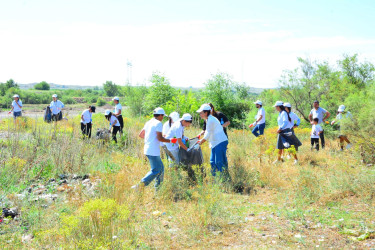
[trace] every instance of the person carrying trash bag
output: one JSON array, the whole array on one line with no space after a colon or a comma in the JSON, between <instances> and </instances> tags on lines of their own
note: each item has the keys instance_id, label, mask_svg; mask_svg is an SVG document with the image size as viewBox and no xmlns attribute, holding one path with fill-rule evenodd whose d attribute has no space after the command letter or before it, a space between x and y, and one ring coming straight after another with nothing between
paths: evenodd
<instances>
[{"instance_id":1,"label":"person carrying trash bag","mask_svg":"<svg viewBox=\"0 0 375 250\"><path fill-rule=\"evenodd\" d=\"M81 129L83 136L83 138L91 138L92 126L92 113L95 113L96 107L94 106L89 106L89 108L83 111L81 115Z\"/></svg>"},{"instance_id":2,"label":"person carrying trash bag","mask_svg":"<svg viewBox=\"0 0 375 250\"><path fill-rule=\"evenodd\" d=\"M211 113L211 107L207 104L203 104L197 112L199 113L201 118L206 121L206 129L203 138L198 141L198 145L202 145L204 142L209 141L209 146L211 149L211 158L210 156L211 172L214 177L216 172L220 172L222 177L226 180L230 180L230 177L228 169L227 151L228 143L228 139L219 120L214 117Z\"/></svg>"},{"instance_id":3,"label":"person carrying trash bag","mask_svg":"<svg viewBox=\"0 0 375 250\"><path fill-rule=\"evenodd\" d=\"M293 133L290 128L290 125L292 120L288 113L285 110L284 103L281 101L277 101L274 106L275 108L279 113L277 121L278 123L278 127L277 134L278 132L277 143L277 149L279 150L278 155L278 159L273 163L276 164L283 161L282 157L284 149L288 149L289 148L293 145L294 146L296 151L299 149L297 148L303 144L298 140L298 139ZM297 165L298 163L298 158L296 152L291 153L294 157L294 164Z\"/></svg>"},{"instance_id":4,"label":"person carrying trash bag","mask_svg":"<svg viewBox=\"0 0 375 250\"><path fill-rule=\"evenodd\" d=\"M154 118L153 118L147 122L144 127L139 134L140 138L144 139L144 153L148 159L150 163L151 169L138 184L131 186L132 189L138 190L149 185L155 178L155 188L157 189L163 181L164 173L164 166L160 156L160 142L172 143L170 139L167 139L162 136L162 130L163 126L162 121L166 115L164 110L161 107L154 109L153 114Z\"/></svg>"},{"instance_id":5,"label":"person carrying trash bag","mask_svg":"<svg viewBox=\"0 0 375 250\"><path fill-rule=\"evenodd\" d=\"M252 131L253 135L257 137L264 134L265 125L266 120L265 119L265 111L263 107L262 106L262 102L259 100L253 103L255 104L258 111L256 116L256 120L253 124L249 125L249 129L253 127Z\"/></svg>"},{"instance_id":6,"label":"person carrying trash bag","mask_svg":"<svg viewBox=\"0 0 375 250\"><path fill-rule=\"evenodd\" d=\"M112 138L115 143L117 143L117 134L120 130L121 129L120 124L118 120L115 115L114 116L110 110L106 110L105 113L105 117L110 123L109 131L113 130L112 131Z\"/></svg>"},{"instance_id":7,"label":"person carrying trash bag","mask_svg":"<svg viewBox=\"0 0 375 250\"><path fill-rule=\"evenodd\" d=\"M113 115L118 119L120 126L120 133L124 132L123 131L124 124L123 120L122 111L122 106L119 101L119 97L115 97L112 99L115 104Z\"/></svg>"},{"instance_id":8,"label":"person carrying trash bag","mask_svg":"<svg viewBox=\"0 0 375 250\"><path fill-rule=\"evenodd\" d=\"M182 140L184 137L184 129L185 127L189 127L192 123L192 117L191 115L186 113L182 117L182 118L176 121L169 130L165 138L171 140L171 143L166 143L167 150L173 155L174 161L171 157L167 157L170 163L169 167L172 167L179 164L179 151L181 147L184 150L188 150L188 147L184 144Z\"/></svg>"},{"instance_id":9,"label":"person carrying trash bag","mask_svg":"<svg viewBox=\"0 0 375 250\"><path fill-rule=\"evenodd\" d=\"M346 149L350 149L352 146L352 145L347 136L344 134L345 130L344 128L343 130L343 125L345 128L345 123L350 122L353 120L353 116L352 115L349 111L345 111L346 108L345 105L340 105L338 109L336 118L331 123L331 125L335 127L338 133L338 137L340 141L340 151L343 151L344 147L344 142L348 142L347 143ZM343 124L341 123L342 121L343 123Z\"/></svg>"},{"instance_id":10,"label":"person carrying trash bag","mask_svg":"<svg viewBox=\"0 0 375 250\"><path fill-rule=\"evenodd\" d=\"M61 111L63 107L64 109L64 104L59 100L57 94L53 94L52 96L53 100L50 104L50 108L52 113L52 121L56 121L55 122L62 120L62 113Z\"/></svg>"},{"instance_id":11,"label":"person carrying trash bag","mask_svg":"<svg viewBox=\"0 0 375 250\"><path fill-rule=\"evenodd\" d=\"M218 119L226 136L228 137L227 131L227 127L230 125L230 121L229 120L225 114L219 111L216 111L212 103L208 103L208 104L211 108L211 115L217 119ZM203 135L206 129L206 121L204 121L203 128L201 132L198 136L199 137Z\"/></svg>"}]
</instances>

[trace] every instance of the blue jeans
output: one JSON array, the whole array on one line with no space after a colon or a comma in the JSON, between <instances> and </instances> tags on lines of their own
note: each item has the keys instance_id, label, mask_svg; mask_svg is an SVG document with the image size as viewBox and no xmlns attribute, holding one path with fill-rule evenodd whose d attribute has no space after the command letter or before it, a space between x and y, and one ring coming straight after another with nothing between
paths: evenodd
<instances>
[{"instance_id":1,"label":"blue jeans","mask_svg":"<svg viewBox=\"0 0 375 250\"><path fill-rule=\"evenodd\" d=\"M264 134L265 124L265 123L261 124L257 124L252 131L252 132L257 138L259 135L263 135ZM258 132L259 130L259 134Z\"/></svg>"},{"instance_id":2,"label":"blue jeans","mask_svg":"<svg viewBox=\"0 0 375 250\"><path fill-rule=\"evenodd\" d=\"M164 173L164 166L160 156L152 156L146 155L149 160L151 167L151 169L141 181L145 184L146 187L148 185L156 178L155 187L158 187L161 183L163 181Z\"/></svg>"},{"instance_id":3,"label":"blue jeans","mask_svg":"<svg viewBox=\"0 0 375 250\"><path fill-rule=\"evenodd\" d=\"M213 176L215 176L217 171L222 172L225 170L226 171L228 167L228 162L226 152L227 154L227 151L228 141L224 141L219 144L211 149L211 158L210 156L211 172Z\"/></svg>"}]
</instances>

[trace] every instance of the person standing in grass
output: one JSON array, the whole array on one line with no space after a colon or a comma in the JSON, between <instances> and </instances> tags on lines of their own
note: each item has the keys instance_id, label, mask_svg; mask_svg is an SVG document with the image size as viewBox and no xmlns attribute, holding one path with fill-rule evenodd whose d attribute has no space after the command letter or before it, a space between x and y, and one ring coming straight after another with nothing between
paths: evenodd
<instances>
[{"instance_id":1,"label":"person standing in grass","mask_svg":"<svg viewBox=\"0 0 375 250\"><path fill-rule=\"evenodd\" d=\"M266 120L265 119L265 111L263 107L262 106L262 102L259 100L253 103L255 104L258 111L256 116L256 120L253 124L249 125L249 128L254 127L252 131L253 135L257 137L264 134L265 125Z\"/></svg>"},{"instance_id":2,"label":"person standing in grass","mask_svg":"<svg viewBox=\"0 0 375 250\"><path fill-rule=\"evenodd\" d=\"M211 108L211 115L217 119L218 119L226 136L228 137L227 132L227 128L230 124L230 122L226 115L223 113L215 110L215 109L212 103L208 103L208 104ZM202 136L205 133L206 129L206 120L205 122L204 120L203 129L201 133L198 137Z\"/></svg>"},{"instance_id":3,"label":"person standing in grass","mask_svg":"<svg viewBox=\"0 0 375 250\"><path fill-rule=\"evenodd\" d=\"M277 149L279 150L278 155L278 159L273 163L276 164L283 161L282 157L284 149L287 149L294 145L296 151L297 149L298 151L298 147L302 145L300 141L297 138L292 132L290 128L290 125L292 121L291 117L290 117L288 112L286 112L283 101L277 101L274 106L277 112L279 112L278 118L277 120L278 124L278 128L277 133L278 133L277 144ZM291 152L294 157L294 164L297 165L298 163L298 158L296 152Z\"/></svg>"},{"instance_id":4,"label":"person standing in grass","mask_svg":"<svg viewBox=\"0 0 375 250\"><path fill-rule=\"evenodd\" d=\"M17 118L22 116L22 106L23 108L22 102L19 98L19 95L17 94L13 96L14 100L12 102L11 106L11 110L9 112L10 115L13 111L13 115L15 121Z\"/></svg>"},{"instance_id":5,"label":"person standing in grass","mask_svg":"<svg viewBox=\"0 0 375 250\"><path fill-rule=\"evenodd\" d=\"M89 108L83 111L81 115L81 129L83 136L83 138L91 138L92 126L92 113L95 113L95 106L89 106Z\"/></svg>"},{"instance_id":6,"label":"person standing in grass","mask_svg":"<svg viewBox=\"0 0 375 250\"><path fill-rule=\"evenodd\" d=\"M216 172L220 172L223 176L225 178L229 180L230 178L228 170L227 150L228 144L228 139L223 129L222 125L217 118L214 117L211 113L211 106L208 104L203 104L197 112L199 113L201 118L206 121L206 130L204 131L204 135L202 139L197 142L201 145L205 142L209 140L209 146L211 149L211 155L210 160L212 176L216 176Z\"/></svg>"},{"instance_id":7,"label":"person standing in grass","mask_svg":"<svg viewBox=\"0 0 375 250\"><path fill-rule=\"evenodd\" d=\"M313 151L314 147L318 152L319 150L319 141L320 135L323 131L322 127L319 124L319 118L314 118L311 132L311 148Z\"/></svg>"},{"instance_id":8,"label":"person standing in grass","mask_svg":"<svg viewBox=\"0 0 375 250\"><path fill-rule=\"evenodd\" d=\"M309 119L311 124L314 125L313 119L318 118L319 122L317 123L320 125L326 121L330 116L330 112L329 112L323 108L320 107L319 101L315 100L313 104L313 108L310 113L309 115ZM320 133L320 137L322 148L322 150L325 146L324 130Z\"/></svg>"},{"instance_id":9,"label":"person standing in grass","mask_svg":"<svg viewBox=\"0 0 375 250\"><path fill-rule=\"evenodd\" d=\"M170 139L170 140L174 139L175 142L170 143L166 143L167 148L171 153L175 159L175 161L173 161L169 156L168 159L170 163L169 167L173 167L173 164L178 164L180 163L179 158L179 149L180 147L184 149L184 150L188 150L188 147L183 143L182 139L184 135L184 129L185 127L189 127L192 123L192 116L189 114L184 114L181 119L177 120L172 126L165 137L166 139Z\"/></svg>"},{"instance_id":10,"label":"person standing in grass","mask_svg":"<svg viewBox=\"0 0 375 250\"><path fill-rule=\"evenodd\" d=\"M148 186L155 178L155 188L159 187L163 180L164 174L164 166L160 156L160 142L171 143L171 140L163 137L162 132L163 127L162 120L166 115L164 110L161 107L154 109L153 114L154 118L153 118L147 122L144 127L139 134L140 138L144 139L144 153L150 162L151 170L142 178L141 182L131 187L133 189L138 190L143 187Z\"/></svg>"},{"instance_id":11,"label":"person standing in grass","mask_svg":"<svg viewBox=\"0 0 375 250\"><path fill-rule=\"evenodd\" d=\"M115 97L111 100L113 100L115 104L113 115L118 119L120 126L120 132L122 135L124 124L122 114L122 105L120 104L119 97Z\"/></svg>"},{"instance_id":12,"label":"person standing in grass","mask_svg":"<svg viewBox=\"0 0 375 250\"><path fill-rule=\"evenodd\" d=\"M106 110L105 113L105 118L110 122L110 126L109 131L111 132L112 129L112 138L115 143L117 143L117 134L120 130L120 124L118 120L115 115L114 116L110 110Z\"/></svg>"},{"instance_id":13,"label":"person standing in grass","mask_svg":"<svg viewBox=\"0 0 375 250\"><path fill-rule=\"evenodd\" d=\"M52 113L52 121L54 121L56 122L62 119L62 115L61 111L63 107L64 109L64 104L59 100L57 94L53 94L55 95L52 95L53 100L50 104L50 108Z\"/></svg>"},{"instance_id":14,"label":"person standing in grass","mask_svg":"<svg viewBox=\"0 0 375 250\"><path fill-rule=\"evenodd\" d=\"M292 130L293 134L294 132L294 128L297 128L300 124L301 121L299 117L293 112L292 111L292 107L290 103L286 103L284 104L285 110L288 113L291 120L288 127Z\"/></svg>"},{"instance_id":15,"label":"person standing in grass","mask_svg":"<svg viewBox=\"0 0 375 250\"><path fill-rule=\"evenodd\" d=\"M340 150L343 151L344 147L344 142L347 142L347 144L346 148L349 149L353 146L352 145L347 136L344 134L342 126L346 124L341 124L342 121L347 122L349 121L347 120L352 120L353 118L352 114L348 111L345 111L345 105L340 105L338 109L338 112L336 117L334 121L331 122L331 125L337 125L338 129L339 132L338 137L340 141Z\"/></svg>"}]
</instances>

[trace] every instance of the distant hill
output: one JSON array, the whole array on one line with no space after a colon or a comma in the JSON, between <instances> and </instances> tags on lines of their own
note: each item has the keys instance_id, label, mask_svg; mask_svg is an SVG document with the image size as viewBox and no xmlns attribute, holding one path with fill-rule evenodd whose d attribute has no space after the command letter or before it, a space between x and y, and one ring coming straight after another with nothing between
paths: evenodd
<instances>
[{"instance_id":1,"label":"distant hill","mask_svg":"<svg viewBox=\"0 0 375 250\"><path fill-rule=\"evenodd\" d=\"M51 89L92 89L96 87L97 88L101 89L103 87L95 86L89 86L71 85L62 85L51 83L49 83ZM34 88L34 86L39 83L37 83L21 84L17 83L20 88L23 89L30 89Z\"/></svg>"}]
</instances>

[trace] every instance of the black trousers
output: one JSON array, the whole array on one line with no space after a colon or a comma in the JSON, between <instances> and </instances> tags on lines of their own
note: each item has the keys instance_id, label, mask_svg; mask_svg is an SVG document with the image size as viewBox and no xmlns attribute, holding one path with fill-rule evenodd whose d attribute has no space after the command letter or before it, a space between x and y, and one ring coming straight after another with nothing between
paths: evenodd
<instances>
[{"instance_id":1,"label":"black trousers","mask_svg":"<svg viewBox=\"0 0 375 250\"><path fill-rule=\"evenodd\" d=\"M318 152L319 150L319 138L311 138L311 148L313 151L314 147ZM315 144L315 148L314 146Z\"/></svg>"},{"instance_id":2,"label":"black trousers","mask_svg":"<svg viewBox=\"0 0 375 250\"><path fill-rule=\"evenodd\" d=\"M117 118L120 124L120 132L122 133L124 125L124 123L122 115L119 115Z\"/></svg>"},{"instance_id":3,"label":"black trousers","mask_svg":"<svg viewBox=\"0 0 375 250\"><path fill-rule=\"evenodd\" d=\"M320 133L320 137L322 148L322 149L325 148L325 141L324 134L324 130Z\"/></svg>"},{"instance_id":4,"label":"black trousers","mask_svg":"<svg viewBox=\"0 0 375 250\"><path fill-rule=\"evenodd\" d=\"M91 138L92 124L91 122L86 124L81 123L81 130L84 137L84 138L86 137Z\"/></svg>"},{"instance_id":5,"label":"black trousers","mask_svg":"<svg viewBox=\"0 0 375 250\"><path fill-rule=\"evenodd\" d=\"M117 136L116 136L119 131L121 130L121 126L114 126L112 132L112 138L117 144Z\"/></svg>"}]
</instances>

